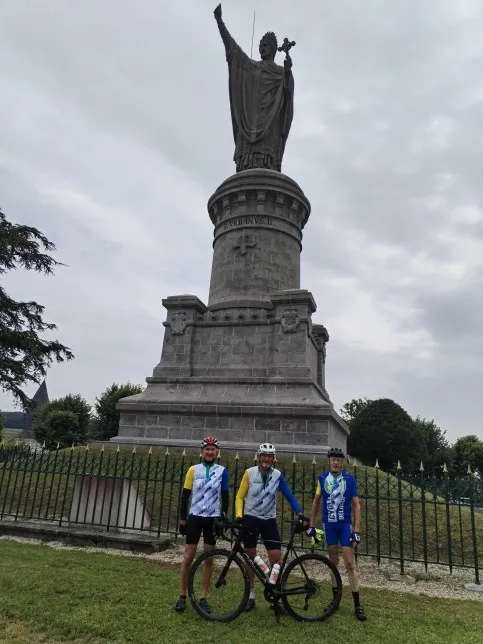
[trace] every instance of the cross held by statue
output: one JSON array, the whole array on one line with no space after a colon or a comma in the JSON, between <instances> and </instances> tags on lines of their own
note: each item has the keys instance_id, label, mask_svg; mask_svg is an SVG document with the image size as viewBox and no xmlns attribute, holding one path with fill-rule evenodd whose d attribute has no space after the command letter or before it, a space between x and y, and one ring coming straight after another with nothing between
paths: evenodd
<instances>
[{"instance_id":1,"label":"cross held by statue","mask_svg":"<svg viewBox=\"0 0 483 644\"><path fill-rule=\"evenodd\" d=\"M289 52L292 47L296 45L296 41L289 41L288 38L284 38L283 44L278 48L279 53L280 52L285 52L287 58L289 56Z\"/></svg>"}]
</instances>

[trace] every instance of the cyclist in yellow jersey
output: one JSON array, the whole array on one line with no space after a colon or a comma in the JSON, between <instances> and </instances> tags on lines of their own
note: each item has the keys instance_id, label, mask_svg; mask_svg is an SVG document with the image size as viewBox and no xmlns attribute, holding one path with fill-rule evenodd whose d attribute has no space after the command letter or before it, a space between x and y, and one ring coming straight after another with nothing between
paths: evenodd
<instances>
[{"instance_id":1,"label":"cyclist in yellow jersey","mask_svg":"<svg viewBox=\"0 0 483 644\"><path fill-rule=\"evenodd\" d=\"M181 498L179 532L186 537L185 541L184 554L180 574L180 594L175 606L176 612L183 612L186 607L187 582L191 565L202 533L205 551L213 549L216 542L215 527L215 520L227 512L229 500L228 474L226 468L216 463L219 445L217 439L211 436L204 438L201 447L202 462L189 468L186 475ZM211 612L207 597L212 570L212 560L208 559L204 564L202 584L202 594L199 603L205 612ZM188 517L188 503L191 495L191 505Z\"/></svg>"},{"instance_id":2,"label":"cyclist in yellow jersey","mask_svg":"<svg viewBox=\"0 0 483 644\"><path fill-rule=\"evenodd\" d=\"M302 515L302 509L280 471L274 468L275 455L276 451L274 445L267 443L263 443L258 450L258 465L245 471L236 496L236 517L242 524L241 538L248 555L251 559L255 559L258 536L262 538L272 567L280 563L281 555L281 541L276 519L276 503L278 491L282 493L302 522L308 527L309 521ZM248 569L250 581L250 595L246 610L251 611L255 606L254 576L252 570Z\"/></svg>"}]
</instances>

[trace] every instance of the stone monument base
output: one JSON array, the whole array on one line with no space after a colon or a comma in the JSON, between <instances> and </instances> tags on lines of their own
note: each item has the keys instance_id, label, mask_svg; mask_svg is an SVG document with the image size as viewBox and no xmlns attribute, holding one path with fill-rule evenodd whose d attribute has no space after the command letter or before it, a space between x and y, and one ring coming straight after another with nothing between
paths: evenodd
<instances>
[{"instance_id":1,"label":"stone monument base","mask_svg":"<svg viewBox=\"0 0 483 644\"><path fill-rule=\"evenodd\" d=\"M162 360L148 380L145 392L121 400L117 408L121 411L119 434L112 442L189 447L197 447L204 436L212 434L218 436L224 450L255 450L263 442L273 442L280 453L325 454L330 446L345 449L348 432L347 426L334 409L324 385L325 344L328 340L327 330L321 325L312 324L311 316L316 306L310 293L302 289L271 294L270 299L271 309L241 309L212 313L196 296L175 296L162 301L168 312Z\"/></svg>"}]
</instances>

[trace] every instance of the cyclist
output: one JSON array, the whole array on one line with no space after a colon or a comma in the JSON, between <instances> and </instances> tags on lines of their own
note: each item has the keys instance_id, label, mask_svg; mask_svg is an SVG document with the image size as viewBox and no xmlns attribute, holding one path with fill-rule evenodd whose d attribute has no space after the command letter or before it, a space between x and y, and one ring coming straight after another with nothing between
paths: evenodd
<instances>
[{"instance_id":1,"label":"cyclist","mask_svg":"<svg viewBox=\"0 0 483 644\"><path fill-rule=\"evenodd\" d=\"M308 536L315 536L315 523L319 510L321 499L323 504L322 513L322 521L330 560L338 567L339 563L339 543L342 548L343 557L353 597L356 618L364 622L367 618L360 603L359 594L359 584L354 555L354 546L360 542L360 520L361 516L356 479L343 470L344 452L338 448L331 448L328 453L329 471L319 475L315 496L313 501L309 528L307 532ZM350 522L353 514L354 525ZM337 590L333 588L334 597Z\"/></svg>"},{"instance_id":2,"label":"cyclist","mask_svg":"<svg viewBox=\"0 0 483 644\"><path fill-rule=\"evenodd\" d=\"M258 537L261 536L268 554L269 562L272 567L281 562L281 541L276 519L276 508L277 492L281 492L290 504L293 510L308 527L308 520L303 516L301 507L285 480L281 472L273 467L276 454L275 446L269 443L263 443L258 450L258 465L245 470L236 496L235 507L236 519L242 523L241 539L247 552L251 559L255 559ZM250 579L250 593L249 600L246 610L251 611L255 606L254 575L250 568L248 572Z\"/></svg>"},{"instance_id":3,"label":"cyclist","mask_svg":"<svg viewBox=\"0 0 483 644\"><path fill-rule=\"evenodd\" d=\"M186 604L187 583L190 569L202 532L205 551L213 549L216 542L215 527L215 520L227 512L229 500L228 474L227 469L215 462L218 454L219 444L215 437L210 436L203 439L201 446L202 462L189 468L185 478L181 499L179 527L180 534L186 537L182 564L180 574L180 594L175 606L176 611L181 612L185 610ZM201 599L199 603L205 612L211 612L207 597L212 571L212 560L208 559L204 564ZM188 517L188 503L192 494L190 510Z\"/></svg>"}]
</instances>

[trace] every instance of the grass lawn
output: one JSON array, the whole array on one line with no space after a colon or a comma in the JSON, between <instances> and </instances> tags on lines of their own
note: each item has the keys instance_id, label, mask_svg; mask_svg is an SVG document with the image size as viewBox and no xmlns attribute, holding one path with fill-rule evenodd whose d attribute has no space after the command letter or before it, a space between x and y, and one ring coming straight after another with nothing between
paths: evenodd
<instances>
[{"instance_id":1,"label":"grass lawn","mask_svg":"<svg viewBox=\"0 0 483 644\"><path fill-rule=\"evenodd\" d=\"M301 624L287 617L278 625L258 591L258 609L227 625L206 623L189 607L183 615L173 613L172 606L177 596L178 582L176 569L165 564L140 558L123 557L79 551L58 551L46 546L32 546L1 540L0 545L0 641L12 644L145 644L220 643L294 642L332 639L372 643L410 644L455 643L460 644L481 643L481 629L482 603L476 601L446 600L366 589L362 593L369 621L361 625L353 618L350 597L343 598L340 612L325 624Z\"/></svg>"}]
</instances>

